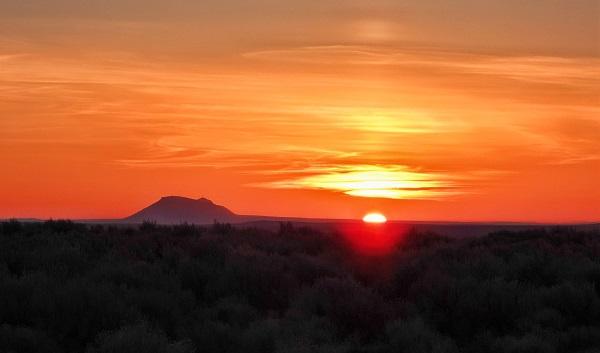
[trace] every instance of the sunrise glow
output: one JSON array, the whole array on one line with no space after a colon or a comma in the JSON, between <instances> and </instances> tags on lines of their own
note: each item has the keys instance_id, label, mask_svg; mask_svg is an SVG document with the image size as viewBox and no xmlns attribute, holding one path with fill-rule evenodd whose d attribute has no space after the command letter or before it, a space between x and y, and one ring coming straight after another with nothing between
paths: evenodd
<instances>
[{"instance_id":1,"label":"sunrise glow","mask_svg":"<svg viewBox=\"0 0 600 353\"><path fill-rule=\"evenodd\" d=\"M251 6L240 0L217 2L124 0L115 2L66 0L58 3L5 0L0 6L0 188L0 217L109 218L126 216L165 195L209 197L242 214L352 219L364 210L376 208L390 216L419 220L492 220L558 222L591 221L598 218L600 158L598 7L588 1L524 2L357 1L266 1Z\"/></svg>"}]
</instances>

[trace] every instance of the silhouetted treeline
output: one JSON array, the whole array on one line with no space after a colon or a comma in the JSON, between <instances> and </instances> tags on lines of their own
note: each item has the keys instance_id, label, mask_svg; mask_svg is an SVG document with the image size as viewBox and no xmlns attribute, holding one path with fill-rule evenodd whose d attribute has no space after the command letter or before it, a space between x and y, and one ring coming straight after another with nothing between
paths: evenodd
<instances>
[{"instance_id":1,"label":"silhouetted treeline","mask_svg":"<svg viewBox=\"0 0 600 353\"><path fill-rule=\"evenodd\" d=\"M456 239L430 234L408 234L388 256L368 257L357 253L339 236L283 224L278 232L237 228L221 223L208 228L189 225L160 226L148 222L137 228L78 224L67 221L25 224L13 221L0 223L0 352L87 352L91 353L176 352L236 352L411 353L600 352L600 235L561 228L514 233L496 233L482 238Z\"/></svg>"}]
</instances>

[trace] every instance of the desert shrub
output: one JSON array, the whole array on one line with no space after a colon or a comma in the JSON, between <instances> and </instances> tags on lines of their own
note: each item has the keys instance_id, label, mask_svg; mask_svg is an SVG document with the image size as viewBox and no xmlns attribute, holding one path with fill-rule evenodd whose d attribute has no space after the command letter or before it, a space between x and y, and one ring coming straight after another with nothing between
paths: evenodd
<instances>
[{"instance_id":1,"label":"desert shrub","mask_svg":"<svg viewBox=\"0 0 600 353\"><path fill-rule=\"evenodd\" d=\"M206 232L206 228L192 224L184 223L178 225L174 225L172 228L172 234L176 236L186 237L190 237L199 236L205 233Z\"/></svg>"},{"instance_id":2,"label":"desert shrub","mask_svg":"<svg viewBox=\"0 0 600 353\"><path fill-rule=\"evenodd\" d=\"M344 335L355 334L367 337L375 335L383 329L386 317L389 313L385 308L383 299L370 289L363 286L354 280L346 278L327 278L318 282L312 287L304 291L296 300L294 309L300 312L319 317L324 317L330 321L340 334Z\"/></svg>"},{"instance_id":3,"label":"desert shrub","mask_svg":"<svg viewBox=\"0 0 600 353\"><path fill-rule=\"evenodd\" d=\"M260 319L260 314L256 308L247 303L245 299L236 297L228 297L219 300L205 310L204 315L210 319L228 324L237 327L246 328L255 321Z\"/></svg>"},{"instance_id":4,"label":"desert shrub","mask_svg":"<svg viewBox=\"0 0 600 353\"><path fill-rule=\"evenodd\" d=\"M243 339L243 329L226 324L222 322L209 320L211 321L204 321L196 322L193 328L190 329L188 334L196 349L201 352L227 353L244 352Z\"/></svg>"},{"instance_id":5,"label":"desert shrub","mask_svg":"<svg viewBox=\"0 0 600 353\"><path fill-rule=\"evenodd\" d=\"M244 333L243 340L244 351L248 353L273 353L276 349L276 341L279 331L279 326L278 321L270 319L255 322L248 327Z\"/></svg>"},{"instance_id":6,"label":"desert shrub","mask_svg":"<svg viewBox=\"0 0 600 353\"><path fill-rule=\"evenodd\" d=\"M530 334L522 337L505 337L497 339L492 347L492 351L500 353L553 353L557 352L556 347L551 343L553 342L547 340L542 337Z\"/></svg>"},{"instance_id":7,"label":"desert shrub","mask_svg":"<svg viewBox=\"0 0 600 353\"><path fill-rule=\"evenodd\" d=\"M7 324L0 325L0 351L8 353L47 353L60 352L58 346L49 336L46 332L27 327L12 326Z\"/></svg>"},{"instance_id":8,"label":"desert shrub","mask_svg":"<svg viewBox=\"0 0 600 353\"><path fill-rule=\"evenodd\" d=\"M11 219L11 220L4 222L3 221L0 225L0 231L5 235L9 235L21 232L23 228L21 222L16 221L18 220Z\"/></svg>"},{"instance_id":9,"label":"desert shrub","mask_svg":"<svg viewBox=\"0 0 600 353\"><path fill-rule=\"evenodd\" d=\"M233 230L233 226L231 224L227 223L223 223L217 222L215 221L212 226L211 228L211 232L215 234L224 235L230 234Z\"/></svg>"},{"instance_id":10,"label":"desert shrub","mask_svg":"<svg viewBox=\"0 0 600 353\"><path fill-rule=\"evenodd\" d=\"M87 348L87 353L136 353L140 352L151 353L193 353L194 350L190 342L184 341L170 343L164 333L156 329L152 329L145 323L123 327L117 330L100 333L93 343Z\"/></svg>"},{"instance_id":11,"label":"desert shrub","mask_svg":"<svg viewBox=\"0 0 600 353\"><path fill-rule=\"evenodd\" d=\"M220 272L213 285L209 287L207 294L209 298L215 299L226 296L237 296L245 299L252 305L262 310L282 310L286 305L291 292L295 289L294 278L285 270L285 261L278 255L263 253L259 251L252 250L246 253L240 252L235 256L231 256Z\"/></svg>"},{"instance_id":12,"label":"desert shrub","mask_svg":"<svg viewBox=\"0 0 600 353\"><path fill-rule=\"evenodd\" d=\"M443 336L438 332L427 326L423 320L419 318L395 321L390 323L386 330L387 341L388 345L387 352L408 353L448 353L459 352L453 340Z\"/></svg>"}]
</instances>

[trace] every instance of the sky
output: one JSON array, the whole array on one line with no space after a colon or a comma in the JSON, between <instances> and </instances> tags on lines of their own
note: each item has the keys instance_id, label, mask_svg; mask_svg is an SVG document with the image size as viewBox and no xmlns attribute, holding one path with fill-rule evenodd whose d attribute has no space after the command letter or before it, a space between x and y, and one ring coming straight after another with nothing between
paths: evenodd
<instances>
[{"instance_id":1,"label":"sky","mask_svg":"<svg viewBox=\"0 0 600 353\"><path fill-rule=\"evenodd\" d=\"M600 220L600 0L404 1L370 0L197 0L20 0L0 3L0 217L111 218L127 216L166 195L206 197L239 213L303 217L360 218L369 211L380 211L397 220L579 222Z\"/></svg>"}]
</instances>

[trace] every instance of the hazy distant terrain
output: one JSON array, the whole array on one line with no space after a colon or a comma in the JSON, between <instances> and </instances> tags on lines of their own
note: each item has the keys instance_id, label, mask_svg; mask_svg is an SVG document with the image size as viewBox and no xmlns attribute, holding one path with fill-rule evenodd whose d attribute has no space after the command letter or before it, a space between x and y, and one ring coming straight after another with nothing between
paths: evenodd
<instances>
[{"instance_id":1,"label":"hazy distant terrain","mask_svg":"<svg viewBox=\"0 0 600 353\"><path fill-rule=\"evenodd\" d=\"M156 202L131 216L117 220L104 220L103 223L140 224L144 222L154 222L158 224L175 225L184 223L202 225L210 225L216 222L229 223L238 227L251 227L269 230L277 230L281 222L291 222L296 226L313 228L325 232L335 232L349 225L360 224L357 220L293 218L295 217L277 217L265 215L238 215L221 205L216 204L205 198L193 199L177 196L169 196L162 198ZM409 228L416 231L425 232L435 232L449 236L465 237L470 236L482 236L492 232L505 230L514 231L529 230L555 226L551 224L486 222L421 222L406 220L408 221L394 221L388 222L388 227L393 231L403 231ZM578 230L600 230L600 224L574 224L568 225Z\"/></svg>"},{"instance_id":2,"label":"hazy distant terrain","mask_svg":"<svg viewBox=\"0 0 600 353\"><path fill-rule=\"evenodd\" d=\"M248 224L260 226L262 222L279 221L290 221L316 223L336 221L337 220L315 219L308 219L289 217L280 217L264 215L240 215L233 212L224 206L216 204L206 198L194 199L178 196L168 196L162 198L156 202L130 216L123 219L113 220L105 220L105 222L114 222L136 224L140 224L144 222L154 222L158 224L173 225L185 223L200 225L208 225L218 222L236 224Z\"/></svg>"},{"instance_id":3,"label":"hazy distant terrain","mask_svg":"<svg viewBox=\"0 0 600 353\"><path fill-rule=\"evenodd\" d=\"M165 227L146 222L139 226L78 224L66 221L23 223L13 221L0 223L0 352L120 352L206 352L239 353L300 352L438 353L597 352L600 348L600 233L579 231L566 227L519 232L500 232L481 237L462 238L409 231L398 236L385 254L367 255L342 233L331 233L282 222L276 230L236 227L221 222L208 226L175 225ZM368 243L392 236L393 228L372 228L362 225L351 230Z\"/></svg>"}]
</instances>

